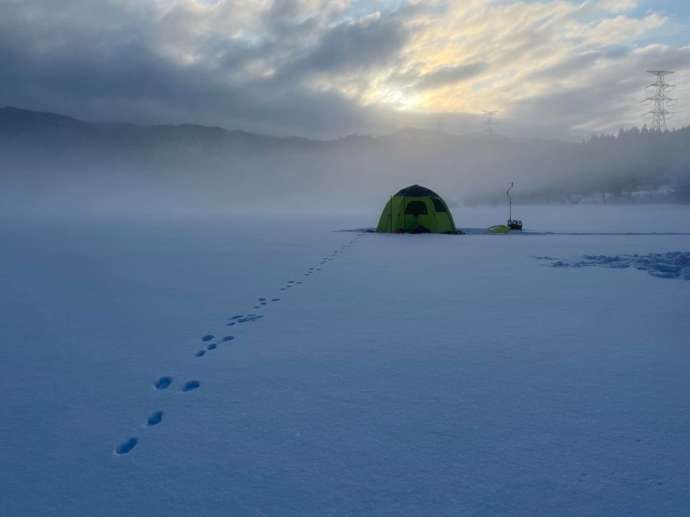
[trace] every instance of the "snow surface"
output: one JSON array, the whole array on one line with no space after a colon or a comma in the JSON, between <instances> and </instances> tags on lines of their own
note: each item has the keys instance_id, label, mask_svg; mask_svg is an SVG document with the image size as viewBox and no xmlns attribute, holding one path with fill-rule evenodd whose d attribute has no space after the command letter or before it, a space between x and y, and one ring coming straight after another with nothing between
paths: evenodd
<instances>
[{"instance_id":1,"label":"snow surface","mask_svg":"<svg viewBox=\"0 0 690 517\"><path fill-rule=\"evenodd\" d=\"M458 515L686 515L690 504L690 345L690 282L660 280L631 268L552 268L534 257L554 257L571 262L586 255L614 257L690 250L690 235L662 235L690 231L689 207L516 207L516 214L534 231L581 232L589 235L415 236L362 234L332 230L371 226L379 214L310 219L297 217L121 220L3 220L0 226L1 313L0 386L4 395L0 413L0 515L6 516ZM454 209L460 227L485 227L505 219L502 209ZM595 235L591 232L651 232L659 235Z\"/></svg>"},{"instance_id":2,"label":"snow surface","mask_svg":"<svg viewBox=\"0 0 690 517\"><path fill-rule=\"evenodd\" d=\"M551 257L537 257L538 259L551 261L551 267L568 267L575 268L596 266L617 269L626 269L632 267L638 270L645 271L650 275L658 278L690 280L690 252L682 252L655 253L644 255L617 255L613 256L599 255L585 255L582 260L571 261L555 260Z\"/></svg>"}]
</instances>

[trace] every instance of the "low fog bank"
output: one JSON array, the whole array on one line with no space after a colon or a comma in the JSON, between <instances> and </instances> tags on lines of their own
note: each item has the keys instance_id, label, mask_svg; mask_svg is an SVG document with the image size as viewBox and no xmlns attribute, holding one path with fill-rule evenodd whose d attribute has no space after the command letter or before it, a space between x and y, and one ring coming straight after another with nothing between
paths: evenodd
<instances>
[{"instance_id":1,"label":"low fog bank","mask_svg":"<svg viewBox=\"0 0 690 517\"><path fill-rule=\"evenodd\" d=\"M6 108L0 110L0 169L2 173L0 200L5 209L32 212L86 211L91 212L145 212L174 211L182 214L256 212L287 213L376 213L391 194L410 184L419 183L438 191L453 206L503 203L507 183L517 181L516 203L543 203L690 202L690 128L664 133L633 130L580 143L537 140L518 140L480 135L458 136L411 129L380 137L355 136L329 141L274 137L200 126L145 126L87 123L59 115Z\"/></svg>"}]
</instances>

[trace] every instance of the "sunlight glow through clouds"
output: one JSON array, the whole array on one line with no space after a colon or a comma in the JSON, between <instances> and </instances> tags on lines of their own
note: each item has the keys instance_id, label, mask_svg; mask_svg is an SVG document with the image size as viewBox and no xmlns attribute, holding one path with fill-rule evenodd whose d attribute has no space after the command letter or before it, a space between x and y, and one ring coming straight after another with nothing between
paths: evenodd
<instances>
[{"instance_id":1,"label":"sunlight glow through clouds","mask_svg":"<svg viewBox=\"0 0 690 517\"><path fill-rule=\"evenodd\" d=\"M342 131L363 130L385 116L481 113L485 109L499 109L503 118L518 118L526 122L546 120L565 128L586 128L599 131L640 122L640 101L646 82L645 69L657 66L679 70L674 77L680 84L689 84L690 48L663 41L664 29L680 21L635 0L375 0L112 0L104 4L83 0L65 0L61 17L55 18L52 0L31 0L32 8L16 0L3 7L0 19L8 77L17 77L17 85L31 84L32 92L20 87L7 93L3 103L19 103L30 94L58 110L80 114L84 106L96 107L105 119L113 97L138 120L149 121L146 106L158 107L148 115L157 123L167 107L176 118L217 124L237 120L248 127L278 124L283 131L299 133L306 117L343 121ZM107 83L81 83L77 91L68 75L45 76L47 70L78 70L82 76L109 78ZM114 88L141 69L151 69L148 80L132 84L125 93ZM156 89L147 86L161 81L167 86ZM89 96L89 104L73 92ZM681 120L687 109L679 104Z\"/></svg>"},{"instance_id":2,"label":"sunlight glow through clouds","mask_svg":"<svg viewBox=\"0 0 690 517\"><path fill-rule=\"evenodd\" d=\"M537 3L505 2L497 4L479 0L449 4L445 12L415 18L410 24L415 28L406 47L401 50L402 60L395 67L414 71L413 79L400 86L402 90L415 95L417 109L432 111L481 111L485 106L499 104L502 110L510 110L511 104L523 98L536 96L549 92L553 82L566 79L562 77L533 79L531 74L566 61L574 56L595 52L614 45L629 44L642 35L663 26L664 18L652 13L640 18L628 17L621 13L636 6L632 1L609 1L597 6L592 3L550 2ZM474 63L484 63L475 73L455 78L448 73L445 81L431 82L432 88L419 88L430 81L423 80L445 70L462 67ZM579 81L571 75L570 80L574 87ZM602 63L608 59L602 56L598 60ZM612 17L604 17L609 13L617 13Z\"/></svg>"}]
</instances>

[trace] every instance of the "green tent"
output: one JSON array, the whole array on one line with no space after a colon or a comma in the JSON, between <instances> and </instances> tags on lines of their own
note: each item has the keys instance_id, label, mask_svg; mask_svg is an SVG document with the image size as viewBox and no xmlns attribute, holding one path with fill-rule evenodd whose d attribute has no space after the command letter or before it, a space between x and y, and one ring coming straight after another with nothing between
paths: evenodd
<instances>
[{"instance_id":1,"label":"green tent","mask_svg":"<svg viewBox=\"0 0 690 517\"><path fill-rule=\"evenodd\" d=\"M443 199L432 191L418 185L413 185L401 190L390 198L381 215L377 228L377 232L392 233L440 233L453 234L457 233L452 215Z\"/></svg>"}]
</instances>

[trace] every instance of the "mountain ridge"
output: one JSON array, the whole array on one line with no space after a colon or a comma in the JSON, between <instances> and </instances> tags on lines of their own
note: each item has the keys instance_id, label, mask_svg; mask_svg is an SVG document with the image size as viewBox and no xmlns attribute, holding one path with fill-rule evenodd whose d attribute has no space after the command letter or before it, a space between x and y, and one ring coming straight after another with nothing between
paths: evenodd
<instances>
[{"instance_id":1,"label":"mountain ridge","mask_svg":"<svg viewBox=\"0 0 690 517\"><path fill-rule=\"evenodd\" d=\"M506 185L514 181L518 184L515 199L519 202L580 202L584 200L633 199L633 192L666 192L669 200L690 201L690 128L664 133L635 129L578 143L555 140L520 139L474 134L458 135L407 127L393 133L378 136L355 134L326 141L294 136L275 136L219 127L190 124L148 126L123 123L88 122L60 114L5 107L0 109L0 168L3 172L2 185L7 191L21 192L31 200L34 189L47 196L82 196L91 187L101 196L141 196L183 199L194 197L195 202L256 206L262 201L267 205L288 199L312 200L330 206L374 203L410 184L422 184L444 195L451 201L471 203L502 202Z\"/></svg>"},{"instance_id":2,"label":"mountain ridge","mask_svg":"<svg viewBox=\"0 0 690 517\"><path fill-rule=\"evenodd\" d=\"M227 135L234 135L249 136L268 140L283 141L310 142L328 144L344 141L361 140L373 140L400 137L432 137L458 139L456 138L487 139L491 138L480 133L474 133L456 134L414 127L403 127L392 132L376 135L361 133L353 133L336 138L318 139L294 135L275 135L219 126L212 126L190 122L175 124L139 124L127 122L95 121L90 121L56 112L33 110L11 106L2 106L0 110L0 124L7 121L14 122L48 122L81 126L136 129L141 130L147 129L156 130L195 130L207 133L220 132ZM506 136L495 135L492 139L512 141L517 140Z\"/></svg>"}]
</instances>

